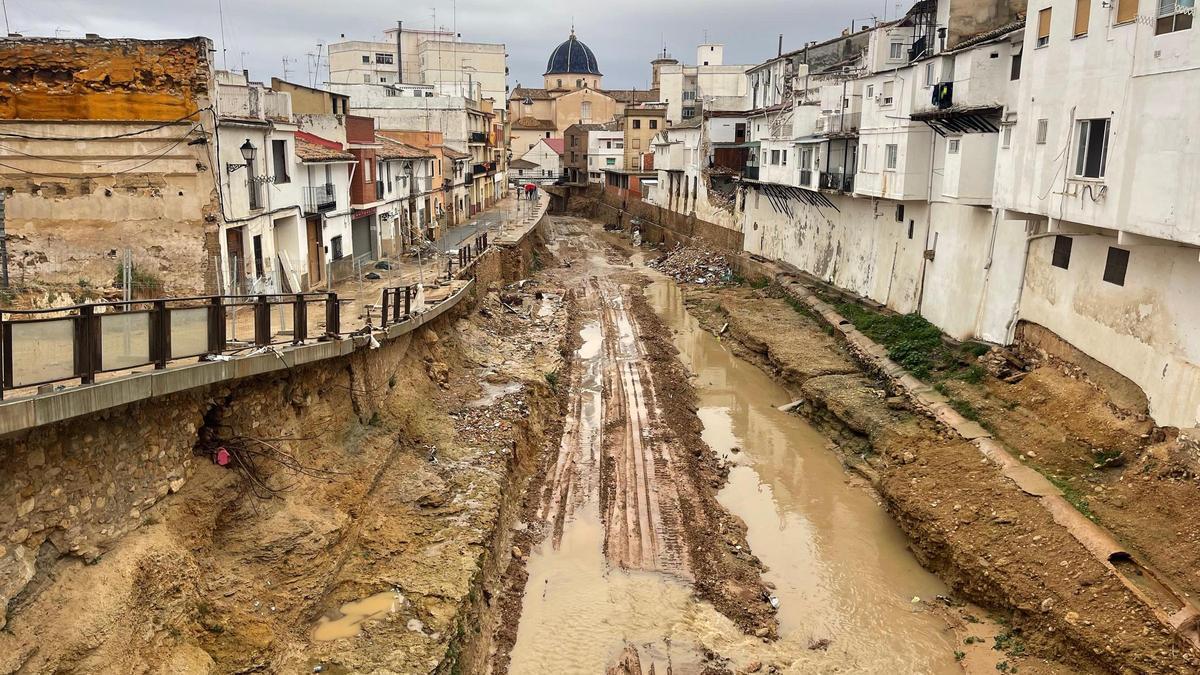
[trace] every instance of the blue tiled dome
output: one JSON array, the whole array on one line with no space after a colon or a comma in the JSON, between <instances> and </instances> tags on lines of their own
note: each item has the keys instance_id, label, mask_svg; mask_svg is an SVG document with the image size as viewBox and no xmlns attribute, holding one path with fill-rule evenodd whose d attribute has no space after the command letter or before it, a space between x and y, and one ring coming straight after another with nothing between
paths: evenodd
<instances>
[{"instance_id":1,"label":"blue tiled dome","mask_svg":"<svg viewBox=\"0 0 1200 675\"><path fill-rule=\"evenodd\" d=\"M545 75L564 74L579 74L602 75L599 70L597 61L591 49L575 37L573 31L569 38L554 49L549 58Z\"/></svg>"}]
</instances>

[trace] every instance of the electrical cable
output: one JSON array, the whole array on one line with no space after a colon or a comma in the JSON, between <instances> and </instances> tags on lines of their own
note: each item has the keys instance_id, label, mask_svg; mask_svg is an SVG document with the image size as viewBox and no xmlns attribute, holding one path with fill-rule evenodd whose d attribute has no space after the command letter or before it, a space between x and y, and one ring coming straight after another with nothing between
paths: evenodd
<instances>
[{"instance_id":1,"label":"electrical cable","mask_svg":"<svg viewBox=\"0 0 1200 675\"><path fill-rule=\"evenodd\" d=\"M206 106L176 120L161 123L145 129L118 134L105 136L77 137L47 136L39 136L12 132L0 131L0 137L15 138L30 140L71 141L93 141L112 140L137 136L171 126L192 118L206 110L213 110L212 106Z\"/></svg>"},{"instance_id":2,"label":"electrical cable","mask_svg":"<svg viewBox=\"0 0 1200 675\"><path fill-rule=\"evenodd\" d=\"M9 152L26 157L51 162L56 162L65 164L80 165L94 164L100 166L139 159L149 158L156 152L165 148L168 151L174 148L180 142L190 140L190 135L200 128L201 124L196 124L181 137L163 140L172 142L157 147L143 154L127 156L109 160L70 159L45 156L26 152L1 144L0 149Z\"/></svg>"},{"instance_id":3,"label":"electrical cable","mask_svg":"<svg viewBox=\"0 0 1200 675\"><path fill-rule=\"evenodd\" d=\"M182 143L184 138L174 143L163 152L138 165L119 171L108 173L90 174L77 174L71 175L55 174L31 171L0 162L0 166L23 174L49 178L70 179L74 179L115 176L121 175L135 171L152 163L161 159Z\"/></svg>"}]
</instances>

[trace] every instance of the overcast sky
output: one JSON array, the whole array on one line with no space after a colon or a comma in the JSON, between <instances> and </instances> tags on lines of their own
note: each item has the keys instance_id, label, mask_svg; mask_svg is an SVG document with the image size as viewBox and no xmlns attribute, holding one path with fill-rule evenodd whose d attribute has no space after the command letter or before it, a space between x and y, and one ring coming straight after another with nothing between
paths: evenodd
<instances>
[{"instance_id":1,"label":"overcast sky","mask_svg":"<svg viewBox=\"0 0 1200 675\"><path fill-rule=\"evenodd\" d=\"M347 39L382 39L382 31L402 19L407 27L430 28L436 25L458 29L464 40L506 43L509 55L510 85L539 86L550 50L567 37L573 20L579 38L593 48L605 77L604 86L611 88L647 87L649 82L649 62L665 43L669 52L684 63L695 63L695 46L705 39L726 44L726 63L757 63L775 54L779 32L784 34L784 51L800 47L805 41L832 38L855 19L857 26L872 17L891 18L899 13L895 0L724 0L608 0L604 2L452 0L223 0L225 57L231 69L249 68L253 78L267 81L272 76L283 76L285 57L290 80L309 82L311 54L317 52L317 44ZM32 36L78 37L89 31L107 37L163 38L202 35L212 38L218 47L217 64L222 65L219 0L5 0L10 31Z\"/></svg>"}]
</instances>

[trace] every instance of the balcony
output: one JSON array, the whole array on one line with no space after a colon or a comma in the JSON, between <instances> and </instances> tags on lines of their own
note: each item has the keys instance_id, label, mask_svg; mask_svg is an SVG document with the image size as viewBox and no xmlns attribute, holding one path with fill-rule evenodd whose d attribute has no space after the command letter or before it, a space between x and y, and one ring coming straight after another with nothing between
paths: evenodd
<instances>
[{"instance_id":1,"label":"balcony","mask_svg":"<svg viewBox=\"0 0 1200 675\"><path fill-rule=\"evenodd\" d=\"M815 132L820 135L833 136L852 136L857 135L861 120L861 113L844 113L837 112L818 117L815 122Z\"/></svg>"},{"instance_id":2,"label":"balcony","mask_svg":"<svg viewBox=\"0 0 1200 675\"><path fill-rule=\"evenodd\" d=\"M304 188L304 207L305 213L310 214L323 213L337 209L337 203L335 189L333 184L325 184L323 185L314 186Z\"/></svg>"},{"instance_id":3,"label":"balcony","mask_svg":"<svg viewBox=\"0 0 1200 675\"><path fill-rule=\"evenodd\" d=\"M472 168L472 173L475 175L482 175L496 170L496 162L485 162L474 164Z\"/></svg>"},{"instance_id":4,"label":"balcony","mask_svg":"<svg viewBox=\"0 0 1200 675\"><path fill-rule=\"evenodd\" d=\"M820 175L820 188L845 193L851 193L854 189L854 174L823 172Z\"/></svg>"},{"instance_id":5,"label":"balcony","mask_svg":"<svg viewBox=\"0 0 1200 675\"><path fill-rule=\"evenodd\" d=\"M487 140L487 134L483 132L474 131L470 133L469 142L471 144L476 144L481 145L486 144Z\"/></svg>"}]
</instances>

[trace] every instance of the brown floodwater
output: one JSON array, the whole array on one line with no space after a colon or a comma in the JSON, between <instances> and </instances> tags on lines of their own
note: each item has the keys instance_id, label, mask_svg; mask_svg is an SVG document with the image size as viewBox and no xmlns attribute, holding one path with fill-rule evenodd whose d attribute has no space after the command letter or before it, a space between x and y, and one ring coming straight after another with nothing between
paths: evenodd
<instances>
[{"instance_id":1,"label":"brown floodwater","mask_svg":"<svg viewBox=\"0 0 1200 675\"><path fill-rule=\"evenodd\" d=\"M706 442L733 465L728 483L719 494L720 503L747 522L749 547L770 569L763 577L776 586L781 639L769 643L744 634L708 603L697 600L685 575L621 569L611 564L604 553L605 530L597 491L603 407L610 404L595 375L611 365L604 359L629 358L633 352L600 348L611 328L589 320L581 331L582 345L574 357L582 375L571 384L573 412L563 438L579 451L564 456L578 464L578 480L570 482L569 513L556 536L547 537L527 560L528 581L509 671L515 674L573 673L600 674L617 661L626 643L639 648L643 670L680 675L701 672L705 649L730 659L735 670L757 661L790 673L962 673L954 659L955 637L940 614L927 610L926 601L948 591L938 579L922 569L908 549L905 538L870 492L846 473L825 438L800 418L775 409L789 400L786 392L757 368L735 357L687 314L675 283L655 274L656 281L645 291L652 305L674 333L681 358L694 374ZM603 277L608 265L599 255L590 255L579 272ZM586 249L595 245L584 235L573 245ZM579 230L556 232L558 239L581 234ZM828 639L827 649L809 649L812 643Z\"/></svg>"}]
</instances>

